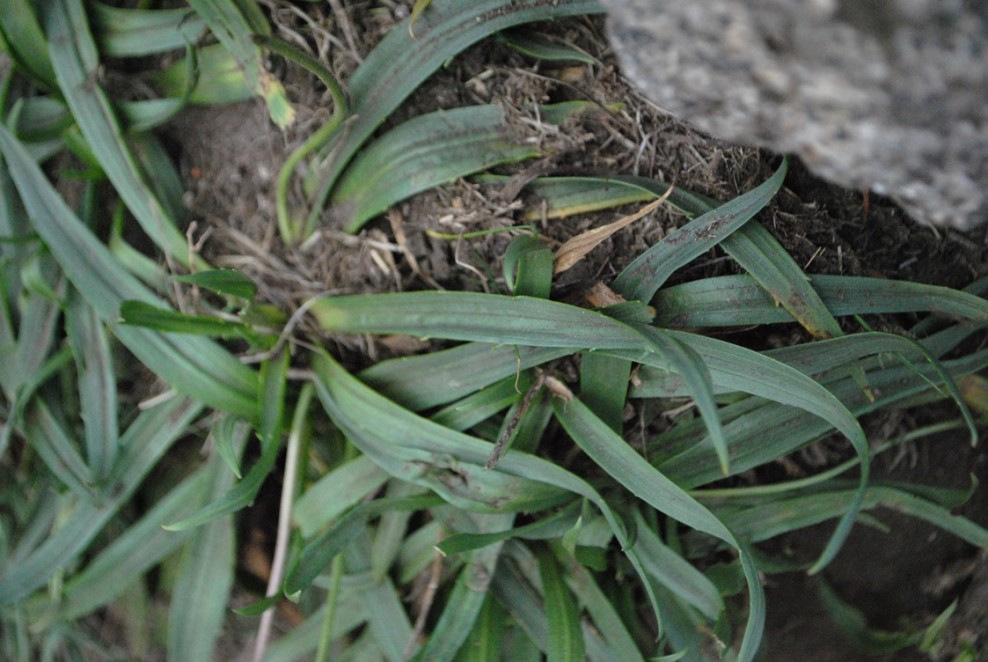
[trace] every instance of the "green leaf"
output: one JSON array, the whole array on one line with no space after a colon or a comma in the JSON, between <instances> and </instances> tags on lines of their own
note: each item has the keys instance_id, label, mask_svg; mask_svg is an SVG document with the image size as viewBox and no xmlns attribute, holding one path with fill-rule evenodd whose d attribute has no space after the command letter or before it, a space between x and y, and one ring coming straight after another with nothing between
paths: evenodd
<instances>
[{"instance_id":1,"label":"green leaf","mask_svg":"<svg viewBox=\"0 0 988 662\"><path fill-rule=\"evenodd\" d=\"M724 517L739 534L754 542L759 542L792 530L803 528L834 518L855 499L856 490L840 489L838 483L834 488L813 493L769 500L764 503L734 512L725 512ZM948 509L926 499L891 487L873 486L866 489L861 508L866 510L881 506L921 519L978 547L988 547L988 530L964 517L952 514Z\"/></svg>"},{"instance_id":2,"label":"green leaf","mask_svg":"<svg viewBox=\"0 0 988 662\"><path fill-rule=\"evenodd\" d=\"M539 148L524 143L523 138L507 124L503 110L494 104L438 111L409 120L370 144L346 169L331 200L334 215L347 232L356 232L370 219L386 210L393 204L414 194L502 163L510 163L538 156Z\"/></svg>"},{"instance_id":3,"label":"green leaf","mask_svg":"<svg viewBox=\"0 0 988 662\"><path fill-rule=\"evenodd\" d=\"M376 128L416 89L451 58L473 44L503 29L524 23L576 15L600 13L603 9L593 0L562 0L550 3L533 0L507 4L500 0L433 0L428 9L414 23L414 37L410 31L411 19L393 29L369 54L348 83L348 93L353 102L351 109L352 121L328 143L323 153L329 156L313 170L308 182L309 200L315 215L319 214L332 189L354 155Z\"/></svg>"},{"instance_id":4,"label":"green leaf","mask_svg":"<svg viewBox=\"0 0 988 662\"><path fill-rule=\"evenodd\" d=\"M505 545L505 556L492 583L492 592L510 615L510 620L517 624L528 636L521 639L522 645L530 643L533 650L528 659L540 661L544 659L539 649L544 652L547 647L548 630L547 617L542 599L536 588L538 567L537 561L527 548L509 543ZM528 577L523 569L529 570Z\"/></svg>"},{"instance_id":5,"label":"green leaf","mask_svg":"<svg viewBox=\"0 0 988 662\"><path fill-rule=\"evenodd\" d=\"M573 527L580 509L581 501L576 501L555 513L543 516L538 520L529 524L496 532L482 533L457 533L444 538L434 547L447 556L458 554L477 549L513 538L536 540L545 540L560 537Z\"/></svg>"},{"instance_id":6,"label":"green leaf","mask_svg":"<svg viewBox=\"0 0 988 662\"><path fill-rule=\"evenodd\" d=\"M184 48L187 44L197 43L207 30L204 22L192 11L186 8L174 9L142 9L120 8L97 2L92 5L92 22L99 39L101 50L105 55L112 57L139 57Z\"/></svg>"},{"instance_id":7,"label":"green leaf","mask_svg":"<svg viewBox=\"0 0 988 662\"><path fill-rule=\"evenodd\" d=\"M739 544L734 535L716 516L652 466L577 399L567 403L554 402L555 414L569 436L586 454L615 480L655 509L684 524L722 540L738 550L744 568L749 591L749 615L739 655L740 660L752 660L759 646L764 626L765 612L764 595L755 565L747 549Z\"/></svg>"},{"instance_id":8,"label":"green leaf","mask_svg":"<svg viewBox=\"0 0 988 662\"><path fill-rule=\"evenodd\" d=\"M761 185L731 201L706 213L670 234L657 244L633 261L615 280L614 289L628 300L649 301L672 273L708 250L745 224L768 203L783 183L788 165L785 159L774 175Z\"/></svg>"},{"instance_id":9,"label":"green leaf","mask_svg":"<svg viewBox=\"0 0 988 662\"><path fill-rule=\"evenodd\" d=\"M195 285L223 295L238 297L249 301L253 299L257 291L257 285L252 279L233 269L216 269L186 275L176 276L175 280L182 283Z\"/></svg>"},{"instance_id":10,"label":"green leaf","mask_svg":"<svg viewBox=\"0 0 988 662\"><path fill-rule=\"evenodd\" d=\"M212 316L200 315L189 315L162 308L140 301L124 301L120 307L120 324L173 333L208 336L222 338L249 338L258 335L246 324Z\"/></svg>"},{"instance_id":11,"label":"green leaf","mask_svg":"<svg viewBox=\"0 0 988 662\"><path fill-rule=\"evenodd\" d=\"M328 473L305 491L293 508L293 516L303 536L309 538L355 505L380 489L390 477L366 456L359 456Z\"/></svg>"},{"instance_id":12,"label":"green leaf","mask_svg":"<svg viewBox=\"0 0 988 662\"><path fill-rule=\"evenodd\" d=\"M592 352L580 354L580 396L590 409L613 430L620 433L623 426L624 416L632 364L629 360Z\"/></svg>"},{"instance_id":13,"label":"green leaf","mask_svg":"<svg viewBox=\"0 0 988 662\"><path fill-rule=\"evenodd\" d=\"M67 622L75 620L113 601L146 572L181 547L188 537L185 533L169 532L162 529L162 524L198 506L206 496L209 485L211 467L204 467L170 489L141 519L133 523L79 572L67 581L57 609L58 617ZM46 596L38 596L29 602L29 612L40 617L53 607Z\"/></svg>"},{"instance_id":14,"label":"green leaf","mask_svg":"<svg viewBox=\"0 0 988 662\"><path fill-rule=\"evenodd\" d=\"M421 660L441 660L452 659L461 648L473 629L487 597L489 585L495 573L501 550L501 544L495 544L471 553L468 561L460 572L456 582L441 614L428 640L419 653ZM482 515L471 518L480 529L494 529L509 526L514 519L513 515Z\"/></svg>"},{"instance_id":15,"label":"green leaf","mask_svg":"<svg viewBox=\"0 0 988 662\"><path fill-rule=\"evenodd\" d=\"M246 423L242 420L230 415L223 415L218 418L211 429L211 433L218 453L239 481L242 477L239 454L237 448L249 432L245 429Z\"/></svg>"},{"instance_id":16,"label":"green leaf","mask_svg":"<svg viewBox=\"0 0 988 662\"><path fill-rule=\"evenodd\" d=\"M636 545L640 545L641 556L646 569L659 583L700 612L712 622L717 620L724 609L724 603L716 587L698 570L664 544L636 510L635 519L638 535Z\"/></svg>"},{"instance_id":17,"label":"green leaf","mask_svg":"<svg viewBox=\"0 0 988 662\"><path fill-rule=\"evenodd\" d=\"M253 93L235 59L221 44L213 44L196 50L196 54L175 62L156 75L155 81L165 95L169 97L185 98L188 89L188 102L195 104L227 104L245 101L253 98Z\"/></svg>"},{"instance_id":18,"label":"green leaf","mask_svg":"<svg viewBox=\"0 0 988 662\"><path fill-rule=\"evenodd\" d=\"M187 241L147 184L125 139L107 96L96 82L100 58L86 20L85 10L80 0L56 0L49 5L48 26L51 58L61 91L82 133L107 176L138 222L155 244L181 264L188 266Z\"/></svg>"},{"instance_id":19,"label":"green leaf","mask_svg":"<svg viewBox=\"0 0 988 662\"><path fill-rule=\"evenodd\" d=\"M507 615L496 600L487 595L472 628L467 631L467 637L457 657L455 662L484 662L502 659L505 625Z\"/></svg>"},{"instance_id":20,"label":"green leaf","mask_svg":"<svg viewBox=\"0 0 988 662\"><path fill-rule=\"evenodd\" d=\"M527 502L526 509L533 510L564 500L567 492L573 492L590 500L604 515L636 571L644 578L644 573L622 523L596 491L581 479L553 464L523 452L515 451L501 459L496 470L485 472L480 468L490 456L492 445L435 424L415 415L387 400L355 379L327 355L320 352L314 364L316 387L324 406L334 421L361 450L393 475L431 488L452 504L467 508L477 508L477 497L488 499L488 504L507 511ZM457 499L466 486L470 500ZM443 473L447 466L456 467L456 474ZM658 614L658 604L653 600L653 608ZM465 476L467 485L460 482Z\"/></svg>"},{"instance_id":21,"label":"green leaf","mask_svg":"<svg viewBox=\"0 0 988 662\"><path fill-rule=\"evenodd\" d=\"M825 338L843 335L839 325L810 283L810 279L800 268L774 237L758 222L747 224L724 241L721 246L769 293L776 305L780 305L815 337Z\"/></svg>"},{"instance_id":22,"label":"green leaf","mask_svg":"<svg viewBox=\"0 0 988 662\"><path fill-rule=\"evenodd\" d=\"M553 253L540 242L537 236L524 235L513 239L505 251L503 259L503 272L506 285L512 294L548 299L551 291L553 263Z\"/></svg>"},{"instance_id":23,"label":"green leaf","mask_svg":"<svg viewBox=\"0 0 988 662\"><path fill-rule=\"evenodd\" d=\"M380 393L412 410L421 410L449 402L528 369L572 353L571 349L498 346L488 344L472 343L448 349L415 356L383 361L361 372L359 378Z\"/></svg>"},{"instance_id":24,"label":"green leaf","mask_svg":"<svg viewBox=\"0 0 988 662\"><path fill-rule=\"evenodd\" d=\"M251 418L255 417L253 396L257 375L219 347L203 339L184 339L180 342L173 337L144 330L116 327L119 306L126 299L135 299L157 304L156 298L120 266L104 247L69 209L19 143L0 125L0 147L35 229L45 241L69 280L119 339L141 360L179 390L192 394L213 406Z\"/></svg>"},{"instance_id":25,"label":"green leaf","mask_svg":"<svg viewBox=\"0 0 988 662\"><path fill-rule=\"evenodd\" d=\"M261 443L261 456L242 480L220 498L205 506L194 515L166 526L168 530L179 531L199 526L224 515L237 511L253 503L255 496L274 467L279 453L288 365L288 353L283 353L265 362L262 368L258 398L261 412L258 433Z\"/></svg>"},{"instance_id":26,"label":"green leaf","mask_svg":"<svg viewBox=\"0 0 988 662\"><path fill-rule=\"evenodd\" d=\"M360 591L359 598L363 605L368 618L368 627L377 647L387 660L404 660L410 640L414 644L412 627L407 613L389 576L385 575L381 577L372 578L370 583ZM345 553L345 563L348 574L360 575L370 570L370 533L364 528Z\"/></svg>"},{"instance_id":27,"label":"green leaf","mask_svg":"<svg viewBox=\"0 0 988 662\"><path fill-rule=\"evenodd\" d=\"M527 372L515 377L502 380L444 408L431 417L434 422L455 430L463 431L471 428L520 400L532 383L531 377Z\"/></svg>"},{"instance_id":28,"label":"green leaf","mask_svg":"<svg viewBox=\"0 0 988 662\"><path fill-rule=\"evenodd\" d=\"M547 659L550 662L583 662L585 653L582 631L580 627L580 616L574 599L565 583L556 558L549 549L543 547L538 554L540 575L544 600L544 607L548 620Z\"/></svg>"},{"instance_id":29,"label":"green leaf","mask_svg":"<svg viewBox=\"0 0 988 662\"><path fill-rule=\"evenodd\" d=\"M319 300L309 310L326 331L340 333L402 334L423 337L441 337L446 339L546 347L562 347L592 349L644 347L644 342L637 332L606 315L562 303L527 297L512 297L466 292L447 292L443 291L333 297Z\"/></svg>"},{"instance_id":30,"label":"green leaf","mask_svg":"<svg viewBox=\"0 0 988 662\"><path fill-rule=\"evenodd\" d=\"M944 287L903 281L861 277L816 275L809 280L831 313L838 316L914 312L928 312L951 319L988 320L988 301L972 294ZM753 324L785 323L794 320L789 312L775 305L770 296L749 276L725 276L705 279L671 287L659 292L654 302L658 312L656 323L663 326L680 327L742 326Z\"/></svg>"},{"instance_id":31,"label":"green leaf","mask_svg":"<svg viewBox=\"0 0 988 662\"><path fill-rule=\"evenodd\" d=\"M929 653L937 643L938 639L942 636L943 630L959 604L959 600L955 599L944 611L940 613L928 627L923 632L921 640L917 647L922 652Z\"/></svg>"},{"instance_id":32,"label":"green leaf","mask_svg":"<svg viewBox=\"0 0 988 662\"><path fill-rule=\"evenodd\" d=\"M612 178L584 177L539 177L528 183L525 188L535 198L544 204L546 217L550 219L568 217L623 205L654 200L666 192L668 186L650 179L639 177L616 176ZM538 220L543 210L536 208L524 213L521 219L528 221ZM675 189L668 202L675 206L680 189Z\"/></svg>"},{"instance_id":33,"label":"green leaf","mask_svg":"<svg viewBox=\"0 0 988 662\"><path fill-rule=\"evenodd\" d=\"M521 29L507 30L500 33L500 38L512 48L522 54L541 60L551 62L578 62L588 64L595 64L596 60L592 56L572 45L555 41L537 32Z\"/></svg>"},{"instance_id":34,"label":"green leaf","mask_svg":"<svg viewBox=\"0 0 988 662\"><path fill-rule=\"evenodd\" d=\"M95 481L90 467L86 464L76 448L76 444L42 398L35 398L24 423L26 432L32 441L32 447L56 478L81 498L92 498Z\"/></svg>"},{"instance_id":35,"label":"green leaf","mask_svg":"<svg viewBox=\"0 0 988 662\"><path fill-rule=\"evenodd\" d=\"M17 602L42 585L55 573L63 568L88 546L110 520L129 499L151 469L172 444L186 432L186 428L201 409L201 404L181 398L173 398L167 402L142 412L121 437L120 448L124 450L110 478L111 489L106 490L107 497L97 502L77 500L73 513L35 549L23 554L24 560L19 563L6 565L0 575L0 603L9 604Z\"/></svg>"},{"instance_id":36,"label":"green leaf","mask_svg":"<svg viewBox=\"0 0 988 662\"><path fill-rule=\"evenodd\" d=\"M817 587L821 602L831 618L857 646L861 650L870 655L889 655L908 647L917 645L922 637L922 632L892 632L869 627L865 615L859 610L843 601L821 577L817 582Z\"/></svg>"},{"instance_id":37,"label":"green leaf","mask_svg":"<svg viewBox=\"0 0 988 662\"><path fill-rule=\"evenodd\" d=\"M234 3L223 0L190 0L189 4L203 20L211 32L230 53L237 62L247 84L267 105L271 119L278 126L284 128L294 121L296 112L288 100L282 85L265 67L261 50L254 44L253 37L259 27L257 17L259 10L253 0L244 0ZM271 31L261 19L264 35Z\"/></svg>"},{"instance_id":38,"label":"green leaf","mask_svg":"<svg viewBox=\"0 0 988 662\"><path fill-rule=\"evenodd\" d=\"M48 46L37 17L35 4L27 0L11 0L5 3L4 11L0 13L0 30L5 46L5 50L19 67L23 68L26 74L48 89L55 89L55 76L48 54Z\"/></svg>"},{"instance_id":39,"label":"green leaf","mask_svg":"<svg viewBox=\"0 0 988 662\"><path fill-rule=\"evenodd\" d=\"M730 474L730 462L728 445L714 398L712 379L705 361L689 344L681 341L674 335L664 330L644 325L637 325L636 328L672 366L683 379L700 412L709 432L711 443L717 455L722 472L725 476Z\"/></svg>"},{"instance_id":40,"label":"green leaf","mask_svg":"<svg viewBox=\"0 0 988 662\"><path fill-rule=\"evenodd\" d=\"M344 551L366 527L368 519L383 512L407 510L419 510L443 503L439 497L431 496L417 496L413 497L380 499L360 504L335 521L325 532L307 542L296 560L289 569L283 584L283 591L286 596L293 596L311 584L314 579L322 572L333 558Z\"/></svg>"},{"instance_id":41,"label":"green leaf","mask_svg":"<svg viewBox=\"0 0 988 662\"><path fill-rule=\"evenodd\" d=\"M234 608L233 612L240 616L259 616L271 608L277 605L284 597L279 594L275 594L270 596L260 599L244 607Z\"/></svg>"},{"instance_id":42,"label":"green leaf","mask_svg":"<svg viewBox=\"0 0 988 662\"><path fill-rule=\"evenodd\" d=\"M16 124L9 124L19 138L27 142L39 142L60 139L62 135L73 123L73 119L64 103L49 96L33 96L19 99L16 103L16 110L11 112L11 119L16 118ZM44 52L47 58L47 45Z\"/></svg>"},{"instance_id":43,"label":"green leaf","mask_svg":"<svg viewBox=\"0 0 988 662\"><path fill-rule=\"evenodd\" d=\"M578 563L568 562L566 566L568 576L567 584L593 622L593 629L584 625L584 631L598 631L607 645L607 655L597 659L611 659L626 662L645 662L628 629L629 624L624 621L609 598L596 583L593 574L589 572Z\"/></svg>"},{"instance_id":44,"label":"green leaf","mask_svg":"<svg viewBox=\"0 0 988 662\"><path fill-rule=\"evenodd\" d=\"M183 660L211 660L214 656L214 647L224 625L236 564L233 520L229 516L213 521L193 533L187 544L184 557L179 568L170 606L168 624L168 659ZM214 457L210 465L211 483L210 498L217 498L229 489L234 477L226 468L219 457Z\"/></svg>"}]
</instances>

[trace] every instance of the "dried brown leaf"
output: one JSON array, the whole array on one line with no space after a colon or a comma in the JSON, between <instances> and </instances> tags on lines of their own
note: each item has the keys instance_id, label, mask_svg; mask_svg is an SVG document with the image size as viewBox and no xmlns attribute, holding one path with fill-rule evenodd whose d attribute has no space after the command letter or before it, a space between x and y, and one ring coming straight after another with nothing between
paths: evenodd
<instances>
[{"instance_id":1,"label":"dried brown leaf","mask_svg":"<svg viewBox=\"0 0 988 662\"><path fill-rule=\"evenodd\" d=\"M636 212L609 224L589 230L566 241L555 254L553 274L559 274L571 268L602 242L619 230L642 218L656 209L666 201L674 190L671 185L663 196L653 201Z\"/></svg>"}]
</instances>

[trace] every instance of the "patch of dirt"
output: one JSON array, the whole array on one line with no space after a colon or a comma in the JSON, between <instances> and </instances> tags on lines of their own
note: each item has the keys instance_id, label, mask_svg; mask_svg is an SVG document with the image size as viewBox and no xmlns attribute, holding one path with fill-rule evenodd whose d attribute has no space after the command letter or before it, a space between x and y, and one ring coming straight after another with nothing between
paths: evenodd
<instances>
[{"instance_id":1,"label":"patch of dirt","mask_svg":"<svg viewBox=\"0 0 988 662\"><path fill-rule=\"evenodd\" d=\"M522 216L540 205L517 188L460 181L400 203L387 217L372 222L356 237L332 228L330 210L317 238L302 247L286 247L278 236L274 205L274 181L285 157L330 116L331 101L314 79L292 65L279 64L300 120L284 135L271 125L261 104L252 102L221 108L198 108L182 114L170 127L189 186L186 203L200 234L210 233L202 251L216 265L238 268L260 284L260 298L290 312L318 294L441 288L505 292L499 261L515 230L469 239L435 238L430 232L452 236L520 225ZM541 160L498 169L520 182L532 174L586 175L631 174L653 178L727 201L764 181L778 163L778 156L715 141L674 120L642 98L622 79L598 19L575 19L539 26L539 31L576 45L599 60L593 65L536 63L494 40L468 50L431 78L383 128L433 109L495 102L542 141L547 155ZM795 160L784 189L759 218L809 273L865 275L960 287L987 273L984 229L970 234L917 226L889 201L828 185L813 177ZM860 608L875 627L925 626L955 598L962 598L956 625L946 636L945 652L962 640L985 636L988 570L973 548L912 518L881 511L888 533L860 525L825 577L844 600ZM283 38L313 51L345 82L365 54L408 9L407 3L387 2L303 6L266 2ZM862 658L825 616L805 575L779 575L768 577L769 625L764 659L823 661ZM608 282L628 263L686 219L665 206L610 238L557 281L553 297L579 301L596 281ZM913 457L877 471L890 479L963 488L971 472L988 479L988 457L959 438L944 437L913 444ZM608 224L635 209L625 208L560 220L534 220L545 240L556 245L588 228ZM601 108L556 128L541 124L532 104L573 100L594 100ZM737 266L716 250L675 275L677 281L737 272ZM821 526L777 542L795 555L814 557L833 527ZM370 340L350 348L352 362L364 363L405 351ZM803 339L801 331L781 327L751 338L754 345L788 344ZM961 511L987 524L988 498L983 490ZM872 422L889 435L910 428L909 415ZM902 329L900 320L875 320L879 328Z\"/></svg>"}]
</instances>

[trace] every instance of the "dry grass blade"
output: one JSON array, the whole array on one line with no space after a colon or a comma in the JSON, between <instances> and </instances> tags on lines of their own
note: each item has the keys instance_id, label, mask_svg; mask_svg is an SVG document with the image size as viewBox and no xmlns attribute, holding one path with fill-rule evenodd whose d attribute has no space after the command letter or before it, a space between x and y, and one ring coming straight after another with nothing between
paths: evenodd
<instances>
[{"instance_id":1,"label":"dry grass blade","mask_svg":"<svg viewBox=\"0 0 988 662\"><path fill-rule=\"evenodd\" d=\"M668 200L673 191L671 186L663 196L651 202L638 211L621 219L601 227L591 229L566 241L557 251L554 260L553 274L558 274L566 271L576 264L586 255L601 243L619 230L644 217L656 209Z\"/></svg>"}]
</instances>

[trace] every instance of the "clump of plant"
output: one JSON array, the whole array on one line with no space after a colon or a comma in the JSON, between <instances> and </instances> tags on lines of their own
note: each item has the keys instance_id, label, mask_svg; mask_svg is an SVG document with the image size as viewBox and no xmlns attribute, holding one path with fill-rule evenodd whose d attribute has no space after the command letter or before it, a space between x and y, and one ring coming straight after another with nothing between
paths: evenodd
<instances>
[{"instance_id":1,"label":"clump of plant","mask_svg":"<svg viewBox=\"0 0 988 662\"><path fill-rule=\"evenodd\" d=\"M379 45L345 86L319 65L274 39L255 4L193 1L190 9L119 9L60 0L39 13L25 1L0 17L7 52L15 64L4 80L0 183L2 408L0 526L0 649L8 660L118 654L86 624L91 613L118 613L126 655L144 656L158 635L174 659L210 659L224 626L259 616L256 655L274 661L315 653L318 659L646 659L755 658L766 617L761 575L800 568L817 575L836 556L855 523L880 504L920 517L980 547L988 546L988 531L949 512L960 496L950 490L870 481L870 460L896 443L870 447L857 417L883 408L954 399L974 439L974 424L954 381L988 366L986 349L955 355L988 321L982 282L964 292L900 281L806 274L755 217L784 183L785 161L765 183L725 204L644 177L539 177L525 184L551 217L646 202L643 212L579 235L554 251L530 231L514 238L504 256L504 293L424 292L319 297L301 309L330 334L401 334L463 343L351 373L315 338L292 338L295 322L257 300L254 283L235 272L214 269L190 251L181 230L181 185L152 128L217 83L235 95L259 94L280 124L293 116L281 86L262 64L267 49L310 67L334 92L335 116L290 158L279 180L279 227L287 243L310 236L328 203L336 220L353 232L397 201L444 182L538 155L494 105L454 109L411 120L368 143L373 131L429 75L466 46L516 24L599 11L593 2L440 1L425 3ZM662 204L671 204L691 219L593 290L586 306L552 301L553 280L606 238ZM228 611L236 566L236 521L275 472L282 485L277 541L266 593L236 615ZM129 57L186 47L186 59L162 76L165 99L113 104L96 75L102 56ZM730 479L836 433L847 439L851 459L815 477L754 487ZM712 328L798 322L815 340L794 347L760 352L705 334ZM833 519L833 533L818 558L807 564L765 554L757 544L785 533ZM867 331L846 334L836 317L903 312L926 314L907 337ZM736 261L743 273L667 286L672 274L716 246ZM273 606L289 599L304 622L275 641L270 635ZM517 33L504 38L538 57L580 57L570 50ZM161 254L147 257L124 241L133 219ZM172 389L138 403L147 369ZM579 102L539 110L549 122L586 110ZM202 293L198 310L174 309L191 287ZM83 193L70 202L55 186L74 179ZM915 645L924 633L904 633L896 645ZM120 198L111 219L104 204L108 191ZM86 167L81 174L66 167L65 151ZM309 164L294 198L295 166ZM626 411L640 422L631 436ZM199 47L207 30L218 43Z\"/></svg>"}]
</instances>

